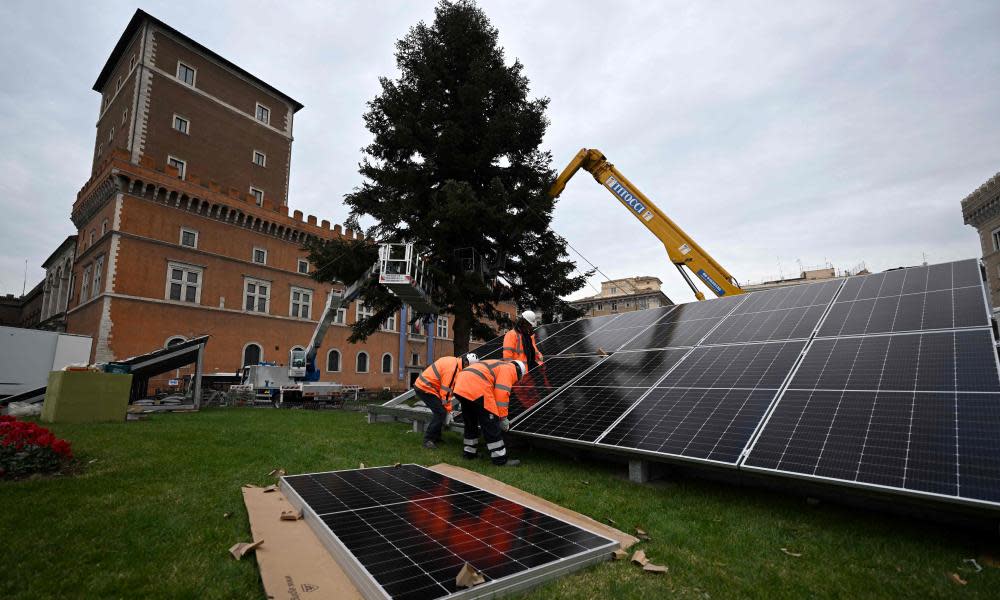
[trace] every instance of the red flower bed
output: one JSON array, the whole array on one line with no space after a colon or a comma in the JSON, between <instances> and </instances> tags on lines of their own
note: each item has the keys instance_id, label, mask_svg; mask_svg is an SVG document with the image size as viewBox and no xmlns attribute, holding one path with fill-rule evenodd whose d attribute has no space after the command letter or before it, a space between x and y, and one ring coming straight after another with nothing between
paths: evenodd
<instances>
[{"instance_id":1,"label":"red flower bed","mask_svg":"<svg viewBox=\"0 0 1000 600\"><path fill-rule=\"evenodd\" d=\"M57 471L74 458L68 441L55 437L49 430L34 423L19 421L13 417L0 415L0 478L14 478L41 472Z\"/></svg>"}]
</instances>

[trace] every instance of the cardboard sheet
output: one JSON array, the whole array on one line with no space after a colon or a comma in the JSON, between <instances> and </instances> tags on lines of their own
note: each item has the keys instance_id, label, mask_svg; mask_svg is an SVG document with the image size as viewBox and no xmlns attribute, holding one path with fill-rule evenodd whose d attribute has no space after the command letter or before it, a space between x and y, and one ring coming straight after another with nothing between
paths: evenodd
<instances>
[{"instance_id":1,"label":"cardboard sheet","mask_svg":"<svg viewBox=\"0 0 1000 600\"><path fill-rule=\"evenodd\" d=\"M304 520L281 520L282 512L292 508L279 491L265 492L266 487L244 486L242 490L249 517L253 540L265 540L255 553L267 599L278 600L364 600L335 560L317 538ZM442 474L508 498L529 507L555 516L598 534L619 542L624 549L639 541L635 537L575 512L478 473L445 463L428 467Z\"/></svg>"}]
</instances>

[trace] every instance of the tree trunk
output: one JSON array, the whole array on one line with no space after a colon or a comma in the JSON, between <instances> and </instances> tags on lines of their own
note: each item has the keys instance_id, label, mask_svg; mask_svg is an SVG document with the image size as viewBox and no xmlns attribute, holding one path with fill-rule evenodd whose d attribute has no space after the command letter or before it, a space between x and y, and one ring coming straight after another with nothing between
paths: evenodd
<instances>
[{"instance_id":1,"label":"tree trunk","mask_svg":"<svg viewBox=\"0 0 1000 600\"><path fill-rule=\"evenodd\" d=\"M454 355L459 356L469 351L471 326L473 322L472 306L466 303L455 306L454 321Z\"/></svg>"}]
</instances>

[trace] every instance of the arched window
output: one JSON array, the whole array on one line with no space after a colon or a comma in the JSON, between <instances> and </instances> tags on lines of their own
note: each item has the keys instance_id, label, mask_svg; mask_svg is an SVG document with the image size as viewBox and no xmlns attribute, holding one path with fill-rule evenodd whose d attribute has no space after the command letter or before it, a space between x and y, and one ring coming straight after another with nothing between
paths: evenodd
<instances>
[{"instance_id":1,"label":"arched window","mask_svg":"<svg viewBox=\"0 0 1000 600\"><path fill-rule=\"evenodd\" d=\"M381 367L382 373L393 373L393 363L392 354L388 353L384 353L382 357L382 362Z\"/></svg>"},{"instance_id":2,"label":"arched window","mask_svg":"<svg viewBox=\"0 0 1000 600\"><path fill-rule=\"evenodd\" d=\"M369 364L368 366L369 358L367 352L358 352L356 359L356 372L361 373L367 373L369 369Z\"/></svg>"},{"instance_id":3,"label":"arched window","mask_svg":"<svg viewBox=\"0 0 1000 600\"><path fill-rule=\"evenodd\" d=\"M255 365L261 362L262 358L262 347L255 343L248 343L243 350L243 359L242 366Z\"/></svg>"},{"instance_id":4,"label":"arched window","mask_svg":"<svg viewBox=\"0 0 1000 600\"><path fill-rule=\"evenodd\" d=\"M182 336L171 336L166 342L164 347L169 348L185 342L187 340Z\"/></svg>"},{"instance_id":5,"label":"arched window","mask_svg":"<svg viewBox=\"0 0 1000 600\"><path fill-rule=\"evenodd\" d=\"M326 370L329 372L340 372L341 368L341 353L337 349L332 349L328 352L327 359L327 366Z\"/></svg>"}]
</instances>

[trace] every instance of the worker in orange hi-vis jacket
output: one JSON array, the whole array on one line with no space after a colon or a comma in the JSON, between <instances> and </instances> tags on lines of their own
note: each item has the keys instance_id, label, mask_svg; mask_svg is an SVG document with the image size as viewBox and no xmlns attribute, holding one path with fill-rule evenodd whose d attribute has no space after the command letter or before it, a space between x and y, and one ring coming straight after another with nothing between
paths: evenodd
<instances>
[{"instance_id":1,"label":"worker in orange hi-vis jacket","mask_svg":"<svg viewBox=\"0 0 1000 600\"><path fill-rule=\"evenodd\" d=\"M460 371L471 364L478 362L477 356L471 352L459 357L446 356L438 359L419 375L414 385L416 395L432 411L432 417L425 429L423 447L430 449L435 449L437 444L441 442L442 430L448 414L452 409L452 398L455 379Z\"/></svg>"},{"instance_id":2,"label":"worker in orange hi-vis jacket","mask_svg":"<svg viewBox=\"0 0 1000 600\"><path fill-rule=\"evenodd\" d=\"M502 358L506 360L519 360L525 362L529 371L543 363L543 354L538 350L536 337L534 331L540 320L533 311L525 310L520 316L512 329L505 334L502 346Z\"/></svg>"},{"instance_id":3,"label":"worker in orange hi-vis jacket","mask_svg":"<svg viewBox=\"0 0 1000 600\"><path fill-rule=\"evenodd\" d=\"M463 458L474 459L479 455L477 447L481 431L492 461L496 465L516 466L521 462L508 457L502 434L509 429L508 410L512 386L528 371L524 361L487 360L473 364L459 372L455 380L454 394L461 404L465 428L464 435Z\"/></svg>"}]
</instances>

